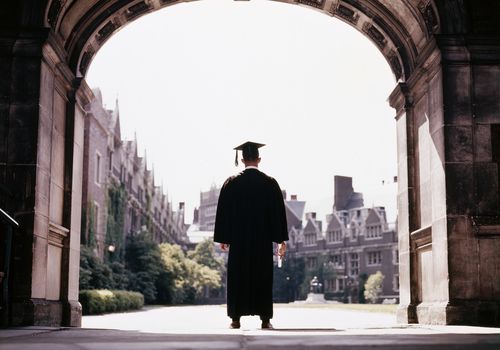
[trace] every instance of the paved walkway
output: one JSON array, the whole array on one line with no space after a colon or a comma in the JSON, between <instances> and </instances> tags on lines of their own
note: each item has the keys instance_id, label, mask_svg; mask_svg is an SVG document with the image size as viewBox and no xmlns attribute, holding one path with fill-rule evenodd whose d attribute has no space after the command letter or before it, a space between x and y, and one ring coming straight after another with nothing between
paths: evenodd
<instances>
[{"instance_id":1,"label":"paved walkway","mask_svg":"<svg viewBox=\"0 0 500 350\"><path fill-rule=\"evenodd\" d=\"M334 308L306 307L294 307L277 305L273 322L277 329L271 331L261 330L258 317L242 317L242 329L232 330L227 328L229 319L225 316L225 308L221 306L199 306L148 308L144 311L100 316L88 316L83 318L83 329L34 327L0 330L0 350L63 349L88 350L179 349L356 349L440 349L452 350L459 349L500 349L500 328L444 326L406 326L396 325L393 314L361 312Z\"/></svg>"}]
</instances>

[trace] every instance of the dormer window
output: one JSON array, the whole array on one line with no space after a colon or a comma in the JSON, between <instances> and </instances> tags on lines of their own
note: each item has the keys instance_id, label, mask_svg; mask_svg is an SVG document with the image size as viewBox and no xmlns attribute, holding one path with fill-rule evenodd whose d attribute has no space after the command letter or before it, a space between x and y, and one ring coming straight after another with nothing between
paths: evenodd
<instances>
[{"instance_id":1,"label":"dormer window","mask_svg":"<svg viewBox=\"0 0 500 350\"><path fill-rule=\"evenodd\" d=\"M375 225L367 225L366 228L366 238L369 239L381 238L382 236L382 229L381 225L377 224Z\"/></svg>"}]
</instances>

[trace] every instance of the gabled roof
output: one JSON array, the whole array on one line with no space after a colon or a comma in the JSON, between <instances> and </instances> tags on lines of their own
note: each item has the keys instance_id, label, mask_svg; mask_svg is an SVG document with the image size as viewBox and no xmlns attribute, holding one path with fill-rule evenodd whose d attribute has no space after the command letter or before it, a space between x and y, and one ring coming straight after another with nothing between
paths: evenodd
<instances>
[{"instance_id":1,"label":"gabled roof","mask_svg":"<svg viewBox=\"0 0 500 350\"><path fill-rule=\"evenodd\" d=\"M112 113L111 117L110 128L113 132L115 140L115 144L119 144L121 140L121 129L120 122L119 109L118 98L116 101L115 108Z\"/></svg>"},{"instance_id":2,"label":"gabled roof","mask_svg":"<svg viewBox=\"0 0 500 350\"><path fill-rule=\"evenodd\" d=\"M313 232L319 233L321 230L316 220L312 218L308 218L305 226L303 231L306 232Z\"/></svg>"},{"instance_id":3,"label":"gabled roof","mask_svg":"<svg viewBox=\"0 0 500 350\"><path fill-rule=\"evenodd\" d=\"M343 226L342 222L339 218L336 213L333 213L327 227L326 231L334 231L342 228Z\"/></svg>"},{"instance_id":4,"label":"gabled roof","mask_svg":"<svg viewBox=\"0 0 500 350\"><path fill-rule=\"evenodd\" d=\"M304 214L305 204L307 202L303 201L291 200L285 200L285 205L298 220L302 220L303 214Z\"/></svg>"},{"instance_id":5,"label":"gabled roof","mask_svg":"<svg viewBox=\"0 0 500 350\"><path fill-rule=\"evenodd\" d=\"M378 224L382 223L382 219L378 213L375 209L371 208L365 221L366 226L367 225L374 224Z\"/></svg>"}]
</instances>

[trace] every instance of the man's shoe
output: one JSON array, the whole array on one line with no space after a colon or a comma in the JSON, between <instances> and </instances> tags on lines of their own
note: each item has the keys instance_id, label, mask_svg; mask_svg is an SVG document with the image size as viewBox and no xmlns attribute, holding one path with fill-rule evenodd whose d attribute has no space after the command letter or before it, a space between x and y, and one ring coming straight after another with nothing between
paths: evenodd
<instances>
[{"instance_id":1,"label":"man's shoe","mask_svg":"<svg viewBox=\"0 0 500 350\"><path fill-rule=\"evenodd\" d=\"M268 321L263 321L261 327L262 329L266 329L270 330L274 329L274 328L270 322Z\"/></svg>"},{"instance_id":2,"label":"man's shoe","mask_svg":"<svg viewBox=\"0 0 500 350\"><path fill-rule=\"evenodd\" d=\"M232 321L230 325L230 329L239 329L240 327L241 326L239 321Z\"/></svg>"}]
</instances>

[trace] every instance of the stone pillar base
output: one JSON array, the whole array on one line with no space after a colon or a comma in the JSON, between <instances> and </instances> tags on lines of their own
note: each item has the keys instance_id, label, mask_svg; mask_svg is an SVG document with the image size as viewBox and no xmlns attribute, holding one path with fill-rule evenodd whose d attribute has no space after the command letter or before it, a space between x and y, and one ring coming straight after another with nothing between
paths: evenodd
<instances>
[{"instance_id":1,"label":"stone pillar base","mask_svg":"<svg viewBox=\"0 0 500 350\"><path fill-rule=\"evenodd\" d=\"M67 302L57 301L53 301L42 299L31 299L23 302L13 302L11 308L11 313L12 315L10 325L13 326L46 326L50 327L71 326L77 327L81 326L81 304L77 301L71 301Z\"/></svg>"},{"instance_id":2,"label":"stone pillar base","mask_svg":"<svg viewBox=\"0 0 500 350\"><path fill-rule=\"evenodd\" d=\"M400 305L397 311L397 322L402 324L409 323L429 324L440 325L466 325L489 326L500 326L500 302L478 301L456 301L453 303L444 302L426 303L421 303L416 306L412 305Z\"/></svg>"},{"instance_id":3,"label":"stone pillar base","mask_svg":"<svg viewBox=\"0 0 500 350\"><path fill-rule=\"evenodd\" d=\"M418 323L418 320L416 312L416 306L412 304L400 304L396 312L397 323L401 324Z\"/></svg>"},{"instance_id":4,"label":"stone pillar base","mask_svg":"<svg viewBox=\"0 0 500 350\"><path fill-rule=\"evenodd\" d=\"M79 301L71 300L64 303L62 325L68 327L81 327L82 311L82 307Z\"/></svg>"}]
</instances>

